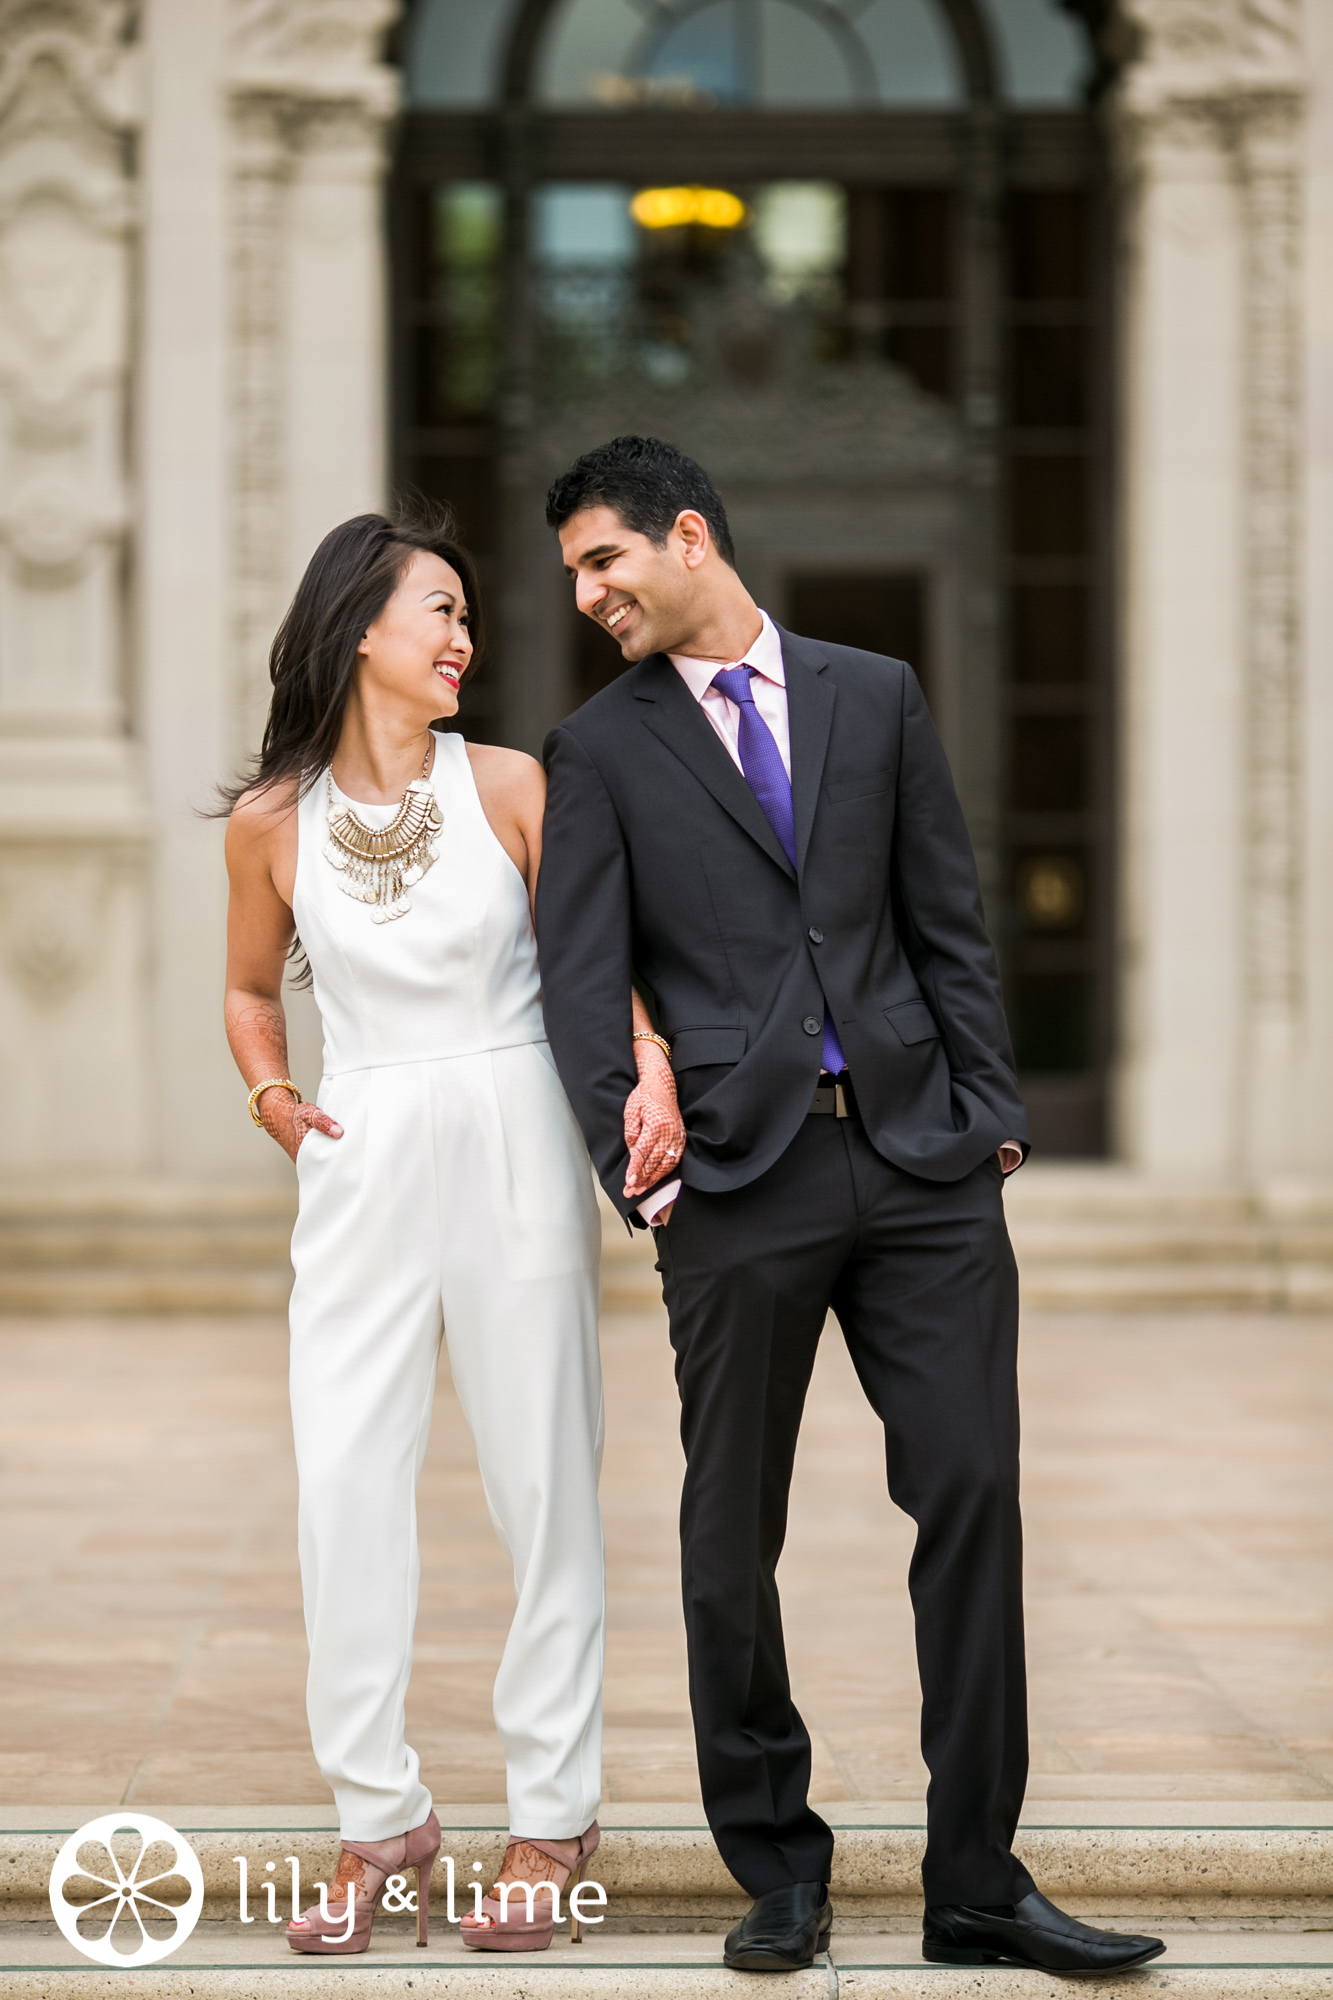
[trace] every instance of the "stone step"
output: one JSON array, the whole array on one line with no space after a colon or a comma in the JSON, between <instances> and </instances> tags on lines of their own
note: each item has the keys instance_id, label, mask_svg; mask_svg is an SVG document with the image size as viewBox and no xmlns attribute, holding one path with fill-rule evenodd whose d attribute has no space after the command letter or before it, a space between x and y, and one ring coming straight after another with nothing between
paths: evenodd
<instances>
[{"instance_id":1,"label":"stone step","mask_svg":"<svg viewBox=\"0 0 1333 2000\"><path fill-rule=\"evenodd\" d=\"M1006 1187L1006 1210L1027 1309L1064 1312L1333 1311L1333 1198L1306 1190L1262 1197L1205 1191L1146 1189L1117 1170L1047 1168L1028 1168ZM609 1309L646 1310L661 1297L650 1243L638 1232L631 1240L608 1208L603 1253L604 1298Z\"/></svg>"},{"instance_id":2,"label":"stone step","mask_svg":"<svg viewBox=\"0 0 1333 2000\"><path fill-rule=\"evenodd\" d=\"M15 1317L114 1316L142 1317L264 1315L285 1315L292 1283L291 1271L257 1265L227 1265L202 1262L179 1268L109 1266L35 1272L0 1269L0 1315Z\"/></svg>"},{"instance_id":3,"label":"stone step","mask_svg":"<svg viewBox=\"0 0 1333 2000\"><path fill-rule=\"evenodd\" d=\"M140 1973L98 1966L78 1955L52 1923L0 1926L0 1977L7 2000L116 2000L140 1994L160 2000L287 2000L287 1995L336 1994L343 2000L380 2000L410 1993L414 2000L671 2000L715 2000L755 1992L754 1975L725 1970L718 1934L590 1932L578 1947L561 1933L543 1954L505 1955L467 1952L455 1931L433 1920L429 1947L416 1949L410 1916L377 1919L369 1951L350 1958L310 1958L292 1954L277 1928L204 1921L172 1955ZM1333 1992L1333 1953L1328 1935L1287 1929L1192 1929L1165 1919L1154 1932L1167 1944L1167 1954L1141 1971L1116 1978L1078 1977L1079 2000L1125 2000L1142 1993L1192 2000L1326 2000ZM780 1992L790 2000L979 2000L1056 2000L1070 1985L1050 1975L1004 1967L952 1968L922 1962L919 1930L842 1933L836 1916L831 1948L808 1970L783 1976Z\"/></svg>"},{"instance_id":4,"label":"stone step","mask_svg":"<svg viewBox=\"0 0 1333 2000\"><path fill-rule=\"evenodd\" d=\"M296 1204L287 1188L182 1187L164 1183L134 1182L117 1188L73 1183L56 1188L0 1189L0 1314L62 1314L283 1313L291 1286L289 1245Z\"/></svg>"},{"instance_id":5,"label":"stone step","mask_svg":"<svg viewBox=\"0 0 1333 2000\"><path fill-rule=\"evenodd\" d=\"M1333 1807L1324 1801L1224 1807L1162 1801L1037 1804L1025 1808L1015 1847L1052 1900L1087 1913L1169 1908L1184 1920L1297 1919L1333 1923ZM606 1807L594 1875L607 1891L613 1927L732 1921L748 1901L726 1870L697 1807L650 1805ZM238 1916L239 1855L246 1859L252 1909L260 1909L270 1861L279 1896L290 1896L289 1856L296 1856L304 1884L322 1880L337 1845L334 1826L326 1811L179 1808L159 1812L195 1848L205 1884L204 1917L219 1920ZM833 1893L847 1923L879 1923L919 1916L924 1823L919 1811L860 1801L820 1808L836 1833ZM110 1810L106 1807L65 1812L7 1807L0 1816L0 1917L33 1921L48 1915L47 1886L55 1857L71 1831ZM506 1818L502 1807L438 1807L445 1839L433 1883L443 1902L452 1858L455 1884L492 1879L504 1850Z\"/></svg>"},{"instance_id":6,"label":"stone step","mask_svg":"<svg viewBox=\"0 0 1333 2000\"><path fill-rule=\"evenodd\" d=\"M160 1809L198 1854L206 1888L203 1920L176 1952L142 1973L99 1967L76 1952L52 1922L46 1887L54 1857L70 1832L107 1809L6 1809L0 1816L0 1977L11 2000L105 2000L141 1990L159 2000L248 2000L333 1991L355 2000L411 1993L415 2000L556 2000L621 1995L637 2000L702 2000L754 1990L747 1974L730 1974L720 1962L721 1936L748 1902L724 1870L696 1807L639 1805L607 1808L594 1874L607 1893L606 1916L576 1948L562 1931L548 1953L520 1957L467 1953L448 1917L444 1856L433 1877L431 1945L416 1950L410 1915L381 1912L368 1953L332 1963L291 1955L279 1927L290 1899L289 1855L297 1856L307 1894L326 1877L337 1839L324 1809ZM1079 1992L1103 2000L1139 1991L1204 2000L1306 2000L1333 1995L1333 1807L1327 1801L1191 1805L1185 1802L1100 1801L1029 1806L1016 1845L1052 1897L1080 1915L1165 1938L1168 1951L1131 1981L1081 1977ZM1050 1976L1012 1968L958 1969L929 1965L920 1958L921 1812L858 1802L823 1808L836 1831L834 1936L828 1957L782 1984L793 2000L964 2000L984 1991L1018 2000L1053 2000L1062 1989ZM454 1878L490 1877L504 1846L501 1807L440 1808ZM252 1923L239 1922L237 1854L247 1858ZM275 1924L267 1918L266 1878L280 1885Z\"/></svg>"},{"instance_id":7,"label":"stone step","mask_svg":"<svg viewBox=\"0 0 1333 2000\"><path fill-rule=\"evenodd\" d=\"M1324 1189L1286 1188L1254 1196L1219 1190L1150 1186L1120 1167L1032 1166L1006 1185L1006 1207L1029 1309L1122 1312L1201 1310L1333 1311L1333 1195ZM112 1188L99 1184L0 1188L0 1312L12 1314L281 1313L290 1289L289 1241L295 1201L288 1187L204 1188L135 1181ZM608 1310L654 1310L661 1301L651 1238L643 1231L632 1236L604 1202L604 1299Z\"/></svg>"},{"instance_id":8,"label":"stone step","mask_svg":"<svg viewBox=\"0 0 1333 2000\"><path fill-rule=\"evenodd\" d=\"M1023 1303L1027 1311L1116 1313L1245 1312L1276 1311L1317 1314L1333 1312L1333 1267L1285 1264L1245 1265L1195 1263L1188 1267L1147 1263L1097 1267L1086 1263L1034 1266L1018 1253Z\"/></svg>"},{"instance_id":9,"label":"stone step","mask_svg":"<svg viewBox=\"0 0 1333 2000\"><path fill-rule=\"evenodd\" d=\"M1142 1219L1090 1221L1085 1219L1035 1218L1020 1210L1009 1217L1011 1235L1025 1268L1036 1269L1051 1263L1066 1266L1077 1263L1100 1267L1123 1265L1219 1265L1236 1268L1292 1262L1317 1267L1333 1274L1333 1230L1326 1235L1316 1230L1275 1232L1258 1225L1228 1228L1167 1217L1155 1225Z\"/></svg>"},{"instance_id":10,"label":"stone step","mask_svg":"<svg viewBox=\"0 0 1333 2000\"><path fill-rule=\"evenodd\" d=\"M1278 1311L1316 1313L1333 1311L1333 1265L1188 1261L1041 1261L1030 1258L1022 1241L1015 1240L1024 1306L1027 1311L1090 1313L1170 1313L1186 1311ZM660 1305L660 1282L651 1263L612 1254L603 1264L603 1303L607 1311L645 1311Z\"/></svg>"}]
</instances>

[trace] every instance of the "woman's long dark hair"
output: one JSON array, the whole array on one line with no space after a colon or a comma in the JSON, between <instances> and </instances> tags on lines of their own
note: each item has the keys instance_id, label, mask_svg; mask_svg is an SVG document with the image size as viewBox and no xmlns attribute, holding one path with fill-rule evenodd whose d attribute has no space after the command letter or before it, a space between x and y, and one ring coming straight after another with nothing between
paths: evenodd
<instances>
[{"instance_id":1,"label":"woman's long dark hair","mask_svg":"<svg viewBox=\"0 0 1333 2000\"><path fill-rule=\"evenodd\" d=\"M249 775L222 789L222 812L229 813L243 794L295 778L303 794L330 763L339 741L357 666L357 650L368 627L379 617L416 552L434 553L454 568L463 584L474 650L467 674L477 665L482 649L482 617L474 562L457 537L455 519L448 509L418 503L396 509L391 517L367 512L332 529L314 552L269 652L273 693L261 748Z\"/></svg>"}]
</instances>

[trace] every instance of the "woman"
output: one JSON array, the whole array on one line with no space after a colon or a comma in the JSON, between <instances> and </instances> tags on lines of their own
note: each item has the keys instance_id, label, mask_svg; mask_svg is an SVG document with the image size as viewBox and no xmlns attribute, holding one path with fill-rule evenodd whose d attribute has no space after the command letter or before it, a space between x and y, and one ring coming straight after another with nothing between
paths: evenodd
<instances>
[{"instance_id":1,"label":"woman","mask_svg":"<svg viewBox=\"0 0 1333 2000\"><path fill-rule=\"evenodd\" d=\"M545 774L533 759L431 728L454 712L475 651L475 572L446 521L362 515L331 531L313 557L271 652L272 703L255 777L230 793L227 1033L257 1120L296 1162L300 1206L292 1244L291 1397L300 1489L298 1536L310 1656L308 1711L315 1755L337 1798L343 1846L325 1914L313 1909L287 1927L292 1948L315 1953L365 1950L379 1890L391 1872L418 1869L418 1942L427 1941L429 1875L441 1832L403 1727L418 1584L415 1491L425 1451L442 1323L494 1523L513 1563L518 1604L494 1689L494 1710L506 1757L512 1837L501 1878L573 1886L598 1843L604 1594L598 1479L603 1417L596 1327L600 1233L586 1151L546 1047L531 909L540 857ZM641 1082L626 1104L631 1193L648 1190L684 1147L670 1070L637 996L632 1001ZM306 1104L289 1078L281 982L298 937L324 1023L324 1073L317 1104ZM550 1943L552 1897L518 1895L507 1916L493 1898L463 1928L477 1949L534 1949Z\"/></svg>"}]
</instances>

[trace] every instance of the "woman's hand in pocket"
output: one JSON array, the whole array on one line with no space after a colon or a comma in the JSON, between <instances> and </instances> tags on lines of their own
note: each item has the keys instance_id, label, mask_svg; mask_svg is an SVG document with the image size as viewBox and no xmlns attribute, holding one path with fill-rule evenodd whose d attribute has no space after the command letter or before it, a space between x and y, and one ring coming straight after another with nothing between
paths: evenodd
<instances>
[{"instance_id":1,"label":"woman's hand in pocket","mask_svg":"<svg viewBox=\"0 0 1333 2000\"><path fill-rule=\"evenodd\" d=\"M261 1118L266 1129L294 1162L308 1131L316 1130L333 1139L341 1139L344 1129L316 1104L307 1102L298 1104L285 1092L270 1089L260 1101Z\"/></svg>"}]
</instances>

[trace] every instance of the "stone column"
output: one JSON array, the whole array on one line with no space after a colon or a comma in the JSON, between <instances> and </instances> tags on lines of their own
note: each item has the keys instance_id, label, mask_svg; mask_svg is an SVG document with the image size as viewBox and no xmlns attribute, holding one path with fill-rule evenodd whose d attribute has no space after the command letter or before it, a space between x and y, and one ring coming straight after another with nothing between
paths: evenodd
<instances>
[{"instance_id":1,"label":"stone column","mask_svg":"<svg viewBox=\"0 0 1333 2000\"><path fill-rule=\"evenodd\" d=\"M1239 570L1242 456L1239 309L1242 267L1238 209L1225 132L1204 109L1152 108L1136 118L1128 208L1124 486L1124 641L1122 722L1121 1047L1118 1148L1141 1168L1227 1176L1238 1167L1238 1074L1243 1031L1242 597Z\"/></svg>"},{"instance_id":2,"label":"stone column","mask_svg":"<svg viewBox=\"0 0 1333 2000\"><path fill-rule=\"evenodd\" d=\"M1139 49L1117 104L1126 227L1123 793L1121 1152L1144 1170L1227 1180L1265 1178L1293 1163L1302 994L1299 660L1301 542L1297 439L1299 119L1295 0L1237 0L1234 6L1201 6L1197 0L1134 0Z\"/></svg>"},{"instance_id":3,"label":"stone column","mask_svg":"<svg viewBox=\"0 0 1333 2000\"><path fill-rule=\"evenodd\" d=\"M229 122L230 492L234 762L257 748L270 693L266 662L273 635L304 567L324 533L349 515L385 505L386 433L385 238L382 202L387 128L399 102L397 76L379 60L383 37L399 10L399 0L230 0L227 87ZM288 987L287 1002L291 1072L311 1090L320 1076L319 1027L311 998ZM254 1135L243 1115L232 1118L242 1145ZM278 1155L266 1168L287 1172Z\"/></svg>"},{"instance_id":4,"label":"stone column","mask_svg":"<svg viewBox=\"0 0 1333 2000\"><path fill-rule=\"evenodd\" d=\"M127 450L136 207L130 164L139 111L134 88L133 10L126 0L69 0L62 7L0 5L0 1089L0 1169L25 1179L62 1169L139 1168L150 1147L146 809L138 759L130 736L132 535Z\"/></svg>"},{"instance_id":5,"label":"stone column","mask_svg":"<svg viewBox=\"0 0 1333 2000\"><path fill-rule=\"evenodd\" d=\"M343 98L322 95L304 107L297 121L289 197L289 246L286 262L288 334L285 358L290 500L284 551L287 576L295 579L329 526L359 511L384 505L387 470L384 175L386 115L395 101L389 74L378 70L363 79L361 91Z\"/></svg>"},{"instance_id":6,"label":"stone column","mask_svg":"<svg viewBox=\"0 0 1333 2000\"><path fill-rule=\"evenodd\" d=\"M1302 1165L1301 1102L1307 1056L1302 737L1303 517L1301 482L1301 91L1280 73L1266 86L1257 79L1238 101L1237 150L1244 224L1246 703L1246 995L1249 1032L1243 1086L1246 1160L1259 1181Z\"/></svg>"},{"instance_id":7,"label":"stone column","mask_svg":"<svg viewBox=\"0 0 1333 2000\"><path fill-rule=\"evenodd\" d=\"M1306 524L1301 553L1304 620L1302 652L1305 668L1300 737L1305 766L1303 825L1305 861L1301 908L1305 931L1305 1066L1298 1114L1305 1170L1327 1177L1333 1173L1333 564L1328 557L1333 545L1333 7L1323 0L1310 11L1306 25L1308 98L1301 153L1303 171L1300 382L1304 403L1300 428L1305 448L1297 472Z\"/></svg>"},{"instance_id":8,"label":"stone column","mask_svg":"<svg viewBox=\"0 0 1333 2000\"><path fill-rule=\"evenodd\" d=\"M246 1123L236 1117L239 1084L223 1037L221 1004L227 899L220 824L201 816L216 800L218 782L234 767L238 742L231 679L228 506L227 165L225 102L226 0L152 0L145 21L145 129L141 162L143 239L137 462L141 485L138 638L143 733L155 826L153 1007L155 1168L184 1183L280 1169L246 1142Z\"/></svg>"}]
</instances>

